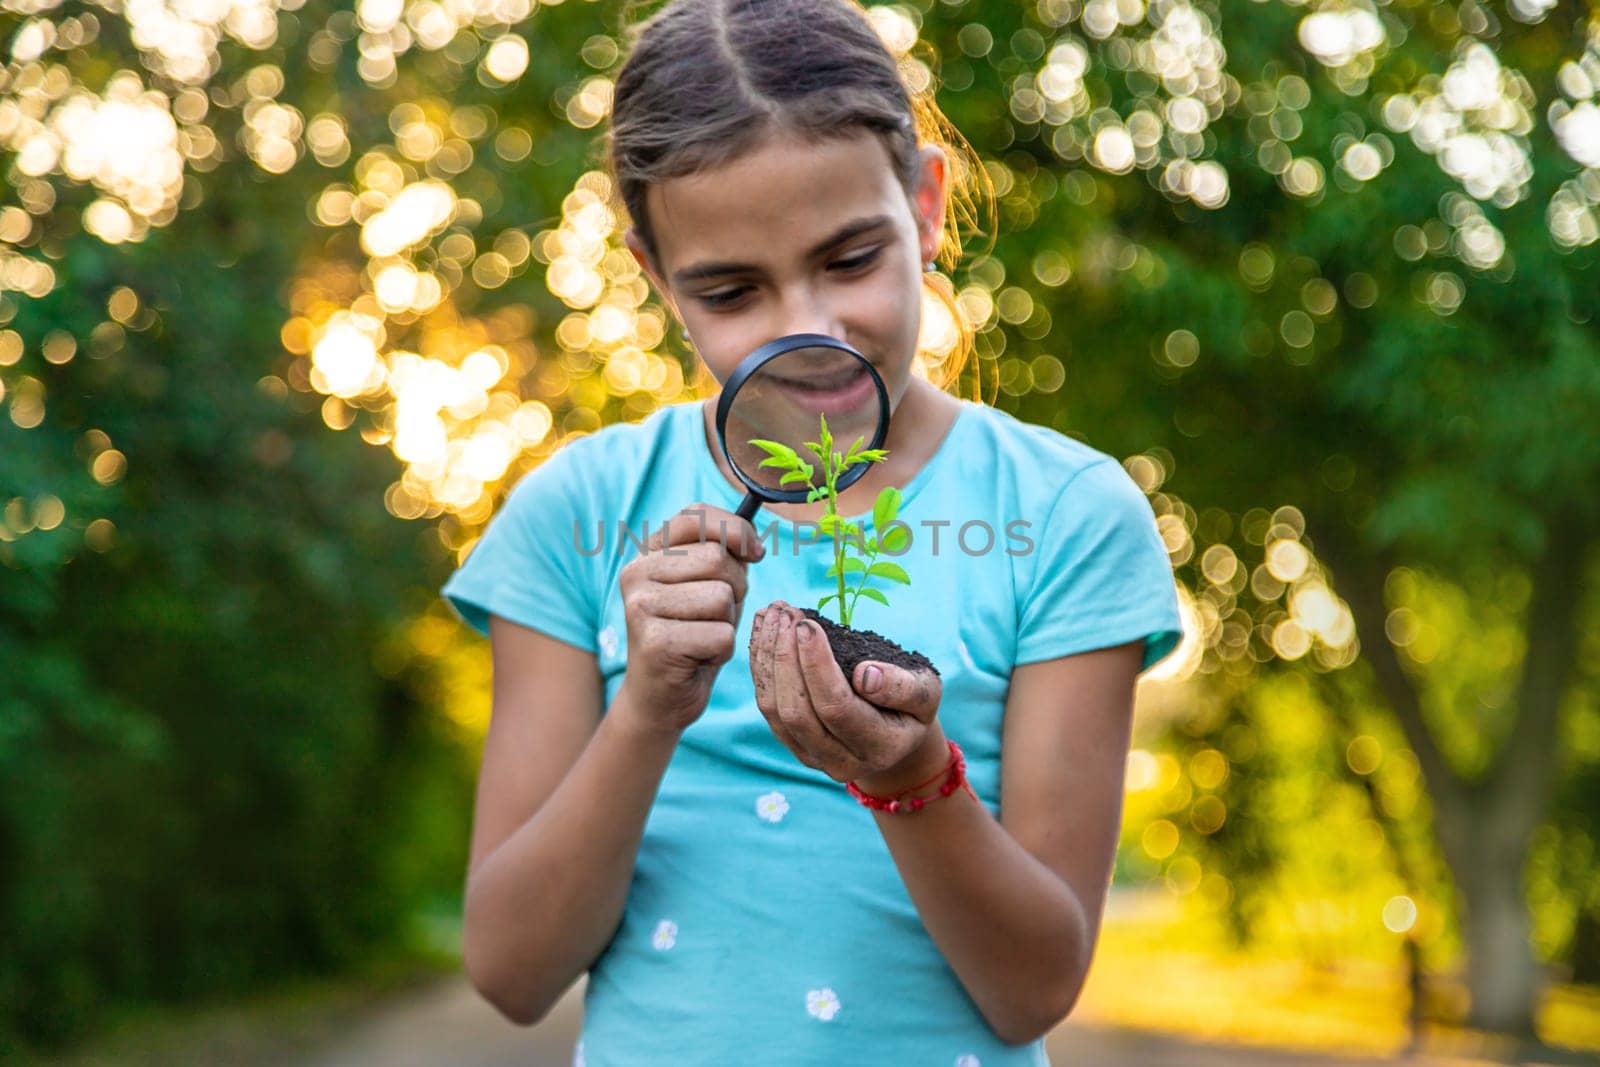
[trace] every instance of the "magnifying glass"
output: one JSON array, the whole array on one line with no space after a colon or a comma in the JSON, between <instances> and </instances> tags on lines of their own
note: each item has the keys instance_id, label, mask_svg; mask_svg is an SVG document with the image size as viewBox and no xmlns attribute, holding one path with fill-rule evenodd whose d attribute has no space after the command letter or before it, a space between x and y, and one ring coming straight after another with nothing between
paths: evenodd
<instances>
[{"instance_id":1,"label":"magnifying glass","mask_svg":"<svg viewBox=\"0 0 1600 1067\"><path fill-rule=\"evenodd\" d=\"M844 341L820 334L791 334L758 347L737 366L719 396L715 415L717 437L732 469L748 491L735 514L750 521L762 503L805 503L811 489L782 486L783 469L760 465L770 454L750 443L752 438L773 441L788 446L817 469L812 481L822 485L822 467L805 442L819 440L820 420L825 416L829 431L843 453L860 437L864 448L879 449L888 429L890 409L887 387L866 357ZM870 464L860 463L842 472L834 485L841 491L865 474Z\"/></svg>"}]
</instances>

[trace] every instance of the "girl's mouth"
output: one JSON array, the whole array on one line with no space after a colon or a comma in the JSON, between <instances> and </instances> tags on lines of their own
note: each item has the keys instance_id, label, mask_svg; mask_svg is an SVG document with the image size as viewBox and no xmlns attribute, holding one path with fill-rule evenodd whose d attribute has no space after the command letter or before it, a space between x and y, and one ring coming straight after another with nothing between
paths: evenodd
<instances>
[{"instance_id":1,"label":"girl's mouth","mask_svg":"<svg viewBox=\"0 0 1600 1067\"><path fill-rule=\"evenodd\" d=\"M834 391L851 384L863 373L859 366L840 372L834 372L825 376L810 376L794 378L777 378L785 387L823 391Z\"/></svg>"},{"instance_id":2,"label":"girl's mouth","mask_svg":"<svg viewBox=\"0 0 1600 1067\"><path fill-rule=\"evenodd\" d=\"M824 377L802 379L778 378L774 381L794 402L812 414L859 410L869 401L874 391L873 383L864 366L857 364L841 372L831 373Z\"/></svg>"}]
</instances>

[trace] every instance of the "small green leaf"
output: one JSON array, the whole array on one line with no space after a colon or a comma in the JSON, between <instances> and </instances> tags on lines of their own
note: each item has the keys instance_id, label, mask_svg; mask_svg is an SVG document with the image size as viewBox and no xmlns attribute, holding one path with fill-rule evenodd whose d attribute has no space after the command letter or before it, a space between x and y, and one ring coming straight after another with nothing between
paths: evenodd
<instances>
[{"instance_id":1,"label":"small green leaf","mask_svg":"<svg viewBox=\"0 0 1600 1067\"><path fill-rule=\"evenodd\" d=\"M911 578L900 565L889 561L879 561L872 564L867 571L867 575L882 577L905 584L911 584Z\"/></svg>"},{"instance_id":2,"label":"small green leaf","mask_svg":"<svg viewBox=\"0 0 1600 1067\"><path fill-rule=\"evenodd\" d=\"M820 462L826 463L827 455L826 451L821 445L816 442L805 442L805 447L817 457Z\"/></svg>"},{"instance_id":3,"label":"small green leaf","mask_svg":"<svg viewBox=\"0 0 1600 1067\"><path fill-rule=\"evenodd\" d=\"M767 452L771 458L784 460L787 466L798 467L802 462L792 448L778 442L762 439L750 439L749 443ZM768 465L768 461L763 461L762 466Z\"/></svg>"},{"instance_id":4,"label":"small green leaf","mask_svg":"<svg viewBox=\"0 0 1600 1067\"><path fill-rule=\"evenodd\" d=\"M879 550L878 540L875 536L867 539L864 549L866 553L873 556L877 555Z\"/></svg>"},{"instance_id":5,"label":"small green leaf","mask_svg":"<svg viewBox=\"0 0 1600 1067\"><path fill-rule=\"evenodd\" d=\"M900 525L891 527L882 535L881 546L882 550L891 553L898 553L902 551L909 545L911 538L910 532L906 526Z\"/></svg>"},{"instance_id":6,"label":"small green leaf","mask_svg":"<svg viewBox=\"0 0 1600 1067\"><path fill-rule=\"evenodd\" d=\"M780 482L780 486L789 484L795 482L809 483L810 479L808 472L799 470L790 470L781 477Z\"/></svg>"},{"instance_id":7,"label":"small green leaf","mask_svg":"<svg viewBox=\"0 0 1600 1067\"><path fill-rule=\"evenodd\" d=\"M831 449L833 439L826 422L825 414L819 413L820 433L820 442L821 448L825 451Z\"/></svg>"},{"instance_id":8,"label":"small green leaf","mask_svg":"<svg viewBox=\"0 0 1600 1067\"><path fill-rule=\"evenodd\" d=\"M868 587L864 587L856 591L861 595L864 595L889 607L889 601L885 594L874 588Z\"/></svg>"},{"instance_id":9,"label":"small green leaf","mask_svg":"<svg viewBox=\"0 0 1600 1067\"><path fill-rule=\"evenodd\" d=\"M837 599L838 594L834 593L823 597L815 606L816 610L820 611L825 606L832 600Z\"/></svg>"},{"instance_id":10,"label":"small green leaf","mask_svg":"<svg viewBox=\"0 0 1600 1067\"><path fill-rule=\"evenodd\" d=\"M869 449L858 453L859 457L864 460L870 462L879 462L885 460L888 454L887 450L881 449Z\"/></svg>"},{"instance_id":11,"label":"small green leaf","mask_svg":"<svg viewBox=\"0 0 1600 1067\"><path fill-rule=\"evenodd\" d=\"M873 523L875 528L881 531L891 523L897 516L901 498L899 490L892 486L886 486L878 493L873 510Z\"/></svg>"},{"instance_id":12,"label":"small green leaf","mask_svg":"<svg viewBox=\"0 0 1600 1067\"><path fill-rule=\"evenodd\" d=\"M822 497L827 495L827 486L817 486L808 494L807 503L813 502Z\"/></svg>"},{"instance_id":13,"label":"small green leaf","mask_svg":"<svg viewBox=\"0 0 1600 1067\"><path fill-rule=\"evenodd\" d=\"M793 469L795 465L787 457L775 456L771 456L766 459L762 460L758 467L776 467L788 469Z\"/></svg>"},{"instance_id":14,"label":"small green leaf","mask_svg":"<svg viewBox=\"0 0 1600 1067\"><path fill-rule=\"evenodd\" d=\"M848 574L866 571L866 565L857 557L845 556L843 562L843 573ZM840 571L837 564L829 568L825 576L830 578L839 576Z\"/></svg>"}]
</instances>

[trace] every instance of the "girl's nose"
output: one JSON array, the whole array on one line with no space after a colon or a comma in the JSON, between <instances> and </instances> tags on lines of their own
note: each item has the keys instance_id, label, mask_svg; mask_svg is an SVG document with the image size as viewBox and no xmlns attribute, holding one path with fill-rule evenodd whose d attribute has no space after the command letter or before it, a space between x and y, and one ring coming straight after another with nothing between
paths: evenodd
<instances>
[{"instance_id":1,"label":"girl's nose","mask_svg":"<svg viewBox=\"0 0 1600 1067\"><path fill-rule=\"evenodd\" d=\"M843 325L837 313L823 301L808 295L801 295L785 301L783 320L779 325L783 334L813 333L843 339Z\"/></svg>"}]
</instances>

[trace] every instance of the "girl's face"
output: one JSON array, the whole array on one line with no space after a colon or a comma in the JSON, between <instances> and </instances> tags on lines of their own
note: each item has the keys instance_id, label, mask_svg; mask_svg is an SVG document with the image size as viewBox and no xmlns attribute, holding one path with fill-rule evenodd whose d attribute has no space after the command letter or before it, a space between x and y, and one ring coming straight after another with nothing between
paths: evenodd
<instances>
[{"instance_id":1,"label":"girl's face","mask_svg":"<svg viewBox=\"0 0 1600 1067\"><path fill-rule=\"evenodd\" d=\"M923 264L936 256L945 205L945 159L937 146L922 149L916 188L910 197L895 176L887 149L878 136L864 132L812 145L793 137L778 137L716 169L659 183L647 190L647 209L656 233L660 261L653 264L633 230L627 234L628 245L681 322L699 354L719 382L725 382L742 359L761 344L788 333L821 333L849 342L875 365L896 407L910 380L920 325Z\"/></svg>"}]
</instances>

